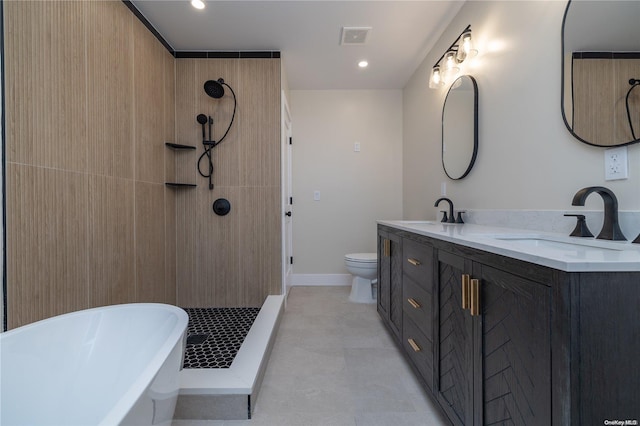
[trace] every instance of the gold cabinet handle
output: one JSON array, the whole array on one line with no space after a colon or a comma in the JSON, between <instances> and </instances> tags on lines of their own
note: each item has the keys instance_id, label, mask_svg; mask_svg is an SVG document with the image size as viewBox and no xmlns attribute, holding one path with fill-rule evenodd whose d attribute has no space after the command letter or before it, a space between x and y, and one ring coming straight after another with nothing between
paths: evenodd
<instances>
[{"instance_id":1,"label":"gold cabinet handle","mask_svg":"<svg viewBox=\"0 0 640 426\"><path fill-rule=\"evenodd\" d=\"M480 316L480 296L479 279L471 279L471 301L470 312L472 316Z\"/></svg>"},{"instance_id":2,"label":"gold cabinet handle","mask_svg":"<svg viewBox=\"0 0 640 426\"><path fill-rule=\"evenodd\" d=\"M414 266L418 266L421 265L421 262L416 259L410 258L408 258L407 261Z\"/></svg>"},{"instance_id":3,"label":"gold cabinet handle","mask_svg":"<svg viewBox=\"0 0 640 426\"><path fill-rule=\"evenodd\" d=\"M468 274L463 274L462 277L462 309L469 309L470 307L470 275Z\"/></svg>"},{"instance_id":4,"label":"gold cabinet handle","mask_svg":"<svg viewBox=\"0 0 640 426\"><path fill-rule=\"evenodd\" d=\"M418 352L422 350L421 349L414 340L415 339L409 338L407 341L414 351L414 352Z\"/></svg>"},{"instance_id":5,"label":"gold cabinet handle","mask_svg":"<svg viewBox=\"0 0 640 426\"><path fill-rule=\"evenodd\" d=\"M422 306L416 301L412 298L408 298L407 301L413 308L418 309Z\"/></svg>"},{"instance_id":6,"label":"gold cabinet handle","mask_svg":"<svg viewBox=\"0 0 640 426\"><path fill-rule=\"evenodd\" d=\"M384 255L385 257L389 257L390 255L390 244L392 242L388 239L384 239L383 243Z\"/></svg>"}]
</instances>

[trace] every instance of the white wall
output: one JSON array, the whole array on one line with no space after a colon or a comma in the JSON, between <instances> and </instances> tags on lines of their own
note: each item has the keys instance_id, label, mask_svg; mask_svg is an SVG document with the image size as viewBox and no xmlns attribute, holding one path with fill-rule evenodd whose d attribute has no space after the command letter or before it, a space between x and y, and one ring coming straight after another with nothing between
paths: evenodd
<instances>
[{"instance_id":1,"label":"white wall","mask_svg":"<svg viewBox=\"0 0 640 426\"><path fill-rule=\"evenodd\" d=\"M620 210L640 210L640 148L637 144L629 147L629 180L604 182L604 160L603 148L589 146L574 139L564 126L560 110L561 58L561 27L566 1L472 1L466 3L403 90L404 107L403 186L404 218L409 219L430 219L436 217L437 209L432 205L441 192L441 182L447 182L447 194L460 209L484 209L577 210L570 205L574 193L582 187L600 185L608 187L617 194ZM428 88L429 71L437 59L468 24L471 24L474 38L479 48L476 67L470 72L477 80L479 92L479 150L475 167L467 177L460 181L448 180L441 167L441 112L447 88L435 90ZM602 210L602 202L596 194L588 198L587 208ZM633 239L639 230L628 236Z\"/></svg>"},{"instance_id":2,"label":"white wall","mask_svg":"<svg viewBox=\"0 0 640 426\"><path fill-rule=\"evenodd\" d=\"M293 270L295 274L347 274L343 256L349 252L376 252L376 219L396 219L402 217L402 90L360 90L314 91L292 90L290 94L290 104L293 121L293 213L294 259ZM320 201L313 201L314 190L322 192ZM361 152L354 152L355 141L361 143Z\"/></svg>"}]
</instances>

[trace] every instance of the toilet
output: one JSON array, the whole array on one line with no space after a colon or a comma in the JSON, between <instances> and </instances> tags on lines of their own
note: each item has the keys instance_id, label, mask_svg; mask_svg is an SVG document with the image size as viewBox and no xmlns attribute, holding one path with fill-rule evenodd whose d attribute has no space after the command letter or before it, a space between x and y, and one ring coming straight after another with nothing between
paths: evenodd
<instances>
[{"instance_id":1,"label":"toilet","mask_svg":"<svg viewBox=\"0 0 640 426\"><path fill-rule=\"evenodd\" d=\"M354 253L345 255L345 261L347 269L353 276L351 292L349 298L350 301L356 303L375 303L376 299L373 284L377 283L377 253Z\"/></svg>"}]
</instances>

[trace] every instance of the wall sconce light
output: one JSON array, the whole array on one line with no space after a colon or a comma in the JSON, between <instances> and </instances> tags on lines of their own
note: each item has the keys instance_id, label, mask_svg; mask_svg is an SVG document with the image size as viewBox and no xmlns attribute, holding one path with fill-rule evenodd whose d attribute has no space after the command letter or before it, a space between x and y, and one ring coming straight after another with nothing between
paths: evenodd
<instances>
[{"instance_id":1,"label":"wall sconce light","mask_svg":"<svg viewBox=\"0 0 640 426\"><path fill-rule=\"evenodd\" d=\"M450 81L456 77L460 71L459 65L466 60L476 56L478 52L473 45L471 29L469 24L460 34L445 52L438 60L432 69L429 82L429 87L433 89L443 86L446 81Z\"/></svg>"}]
</instances>

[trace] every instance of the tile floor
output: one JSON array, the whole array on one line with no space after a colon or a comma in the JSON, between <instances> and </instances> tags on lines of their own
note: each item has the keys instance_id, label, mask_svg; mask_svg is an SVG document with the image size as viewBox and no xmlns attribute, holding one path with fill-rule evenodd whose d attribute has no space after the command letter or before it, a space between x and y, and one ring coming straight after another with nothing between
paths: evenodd
<instances>
[{"instance_id":1,"label":"tile floor","mask_svg":"<svg viewBox=\"0 0 640 426\"><path fill-rule=\"evenodd\" d=\"M393 426L412 425L436 426L448 424L423 390L382 324L374 306L348 303L349 287L295 287L291 290L252 419L231 421L174 421L172 426L229 426L233 425L266 426Z\"/></svg>"}]
</instances>

